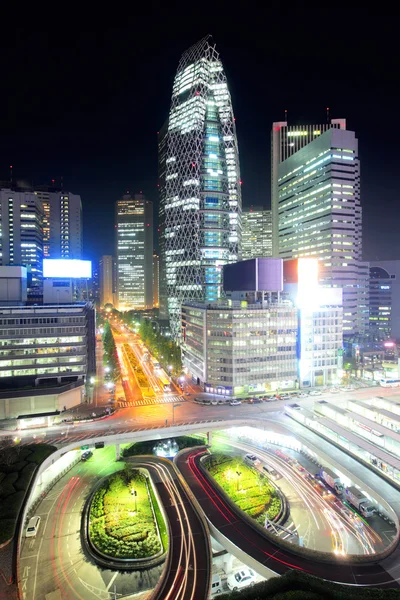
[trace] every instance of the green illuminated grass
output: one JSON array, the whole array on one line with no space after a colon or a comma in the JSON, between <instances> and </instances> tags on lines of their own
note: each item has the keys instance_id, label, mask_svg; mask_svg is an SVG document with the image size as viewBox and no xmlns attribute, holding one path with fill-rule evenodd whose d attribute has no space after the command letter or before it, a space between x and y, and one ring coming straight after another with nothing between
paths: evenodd
<instances>
[{"instance_id":1,"label":"green illuminated grass","mask_svg":"<svg viewBox=\"0 0 400 600\"><path fill-rule=\"evenodd\" d=\"M256 470L246 464L242 458L217 452L210 455L206 461L205 466L210 474L229 496L236 505L250 516L263 524L266 516L270 519L274 518L279 512L281 507L281 501L274 488L269 482L267 478L262 475Z\"/></svg>"},{"instance_id":2,"label":"green illuminated grass","mask_svg":"<svg viewBox=\"0 0 400 600\"><path fill-rule=\"evenodd\" d=\"M92 543L102 552L107 555L119 558L150 558L159 552L167 541L166 528L155 497L148 489L146 478L140 471L125 468L123 472L113 474L94 495L90 509L89 530ZM153 514L152 505L158 522L163 525L161 532L162 542L159 537ZM131 494L132 489L137 492L136 498Z\"/></svg>"}]
</instances>

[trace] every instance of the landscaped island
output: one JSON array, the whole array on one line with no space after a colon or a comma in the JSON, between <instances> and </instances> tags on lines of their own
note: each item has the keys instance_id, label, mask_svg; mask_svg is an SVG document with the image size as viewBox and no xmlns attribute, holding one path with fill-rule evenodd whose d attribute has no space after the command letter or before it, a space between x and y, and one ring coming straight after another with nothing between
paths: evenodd
<instances>
[{"instance_id":1,"label":"landscaped island","mask_svg":"<svg viewBox=\"0 0 400 600\"><path fill-rule=\"evenodd\" d=\"M168 537L165 523L150 483L142 472L128 468L111 476L104 483L95 493L92 500L89 517L89 533L91 542L101 553L115 558L134 559L150 558L166 550L168 543Z\"/></svg>"},{"instance_id":2,"label":"landscaped island","mask_svg":"<svg viewBox=\"0 0 400 600\"><path fill-rule=\"evenodd\" d=\"M281 507L281 501L275 489L267 479L255 469L247 465L242 458L217 452L212 454L204 461L204 465L210 474L237 506L262 525L264 525L266 517L272 520L279 514Z\"/></svg>"}]
</instances>

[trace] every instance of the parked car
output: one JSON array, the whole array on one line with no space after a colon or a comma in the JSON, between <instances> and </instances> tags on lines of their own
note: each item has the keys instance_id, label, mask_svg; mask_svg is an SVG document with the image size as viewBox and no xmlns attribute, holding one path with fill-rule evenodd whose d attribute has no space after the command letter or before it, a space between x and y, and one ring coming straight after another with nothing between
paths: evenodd
<instances>
[{"instance_id":1,"label":"parked car","mask_svg":"<svg viewBox=\"0 0 400 600\"><path fill-rule=\"evenodd\" d=\"M218 574L213 574L212 576L211 589L211 596L221 593L221 592L223 588L221 576Z\"/></svg>"},{"instance_id":2,"label":"parked car","mask_svg":"<svg viewBox=\"0 0 400 600\"><path fill-rule=\"evenodd\" d=\"M251 569L247 568L242 568L235 571L230 574L227 579L227 584L229 589L234 591L243 589L244 588L255 583L255 574Z\"/></svg>"},{"instance_id":3,"label":"parked car","mask_svg":"<svg viewBox=\"0 0 400 600\"><path fill-rule=\"evenodd\" d=\"M321 394L321 392L317 390L311 390L309 393L310 396L320 396Z\"/></svg>"},{"instance_id":4,"label":"parked car","mask_svg":"<svg viewBox=\"0 0 400 600\"><path fill-rule=\"evenodd\" d=\"M241 401L237 400L231 400L230 403L231 406L236 406L241 405Z\"/></svg>"},{"instance_id":5,"label":"parked car","mask_svg":"<svg viewBox=\"0 0 400 600\"><path fill-rule=\"evenodd\" d=\"M306 392L301 392L298 394L298 398L304 398L308 397L309 394Z\"/></svg>"},{"instance_id":6,"label":"parked car","mask_svg":"<svg viewBox=\"0 0 400 600\"><path fill-rule=\"evenodd\" d=\"M83 453L81 456L81 461L85 462L86 461L93 455L92 451L88 450L84 452Z\"/></svg>"},{"instance_id":7,"label":"parked car","mask_svg":"<svg viewBox=\"0 0 400 600\"><path fill-rule=\"evenodd\" d=\"M259 403L263 402L262 401L262 399L258 397L253 397L255 398L250 398L249 401L250 404Z\"/></svg>"}]
</instances>

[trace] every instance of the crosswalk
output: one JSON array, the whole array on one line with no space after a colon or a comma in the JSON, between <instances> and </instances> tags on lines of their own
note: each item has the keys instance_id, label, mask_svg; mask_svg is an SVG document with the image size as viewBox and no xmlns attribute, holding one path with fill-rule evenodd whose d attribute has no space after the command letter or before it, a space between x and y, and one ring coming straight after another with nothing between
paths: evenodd
<instances>
[{"instance_id":1,"label":"crosswalk","mask_svg":"<svg viewBox=\"0 0 400 600\"><path fill-rule=\"evenodd\" d=\"M145 397L141 400L129 401L118 401L117 405L121 408L136 407L152 405L171 403L175 403L184 401L182 397L176 394L164 394L163 396L155 397Z\"/></svg>"}]
</instances>

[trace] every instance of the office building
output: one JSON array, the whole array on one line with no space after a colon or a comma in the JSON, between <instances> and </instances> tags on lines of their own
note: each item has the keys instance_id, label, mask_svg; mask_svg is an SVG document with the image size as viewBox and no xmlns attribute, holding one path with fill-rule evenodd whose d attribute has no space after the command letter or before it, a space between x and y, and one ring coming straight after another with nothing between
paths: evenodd
<instances>
[{"instance_id":1,"label":"office building","mask_svg":"<svg viewBox=\"0 0 400 600\"><path fill-rule=\"evenodd\" d=\"M4 305L9 304L25 303L27 300L27 271L26 267L16 266L0 266L0 304Z\"/></svg>"},{"instance_id":2,"label":"office building","mask_svg":"<svg viewBox=\"0 0 400 600\"><path fill-rule=\"evenodd\" d=\"M153 307L158 308L159 306L159 257L157 254L153 254Z\"/></svg>"},{"instance_id":3,"label":"office building","mask_svg":"<svg viewBox=\"0 0 400 600\"><path fill-rule=\"evenodd\" d=\"M294 389L297 385L298 374L297 345L298 318L297 309L290 300L280 297L283 288L282 259L255 259L224 266L224 289L231 298L214 303L186 303L182 305L183 349L183 363L196 382L204 386L205 391L217 394L245 397L252 394L285 389Z\"/></svg>"},{"instance_id":4,"label":"office building","mask_svg":"<svg viewBox=\"0 0 400 600\"><path fill-rule=\"evenodd\" d=\"M197 383L204 386L206 392L237 397L277 390L296 388L297 375L296 337L297 333L297 309L287 301L282 303L266 299L264 303L248 304L244 301L228 300L207 304L189 302L182 304L182 323L184 332L183 351L183 359L184 365Z\"/></svg>"},{"instance_id":5,"label":"office building","mask_svg":"<svg viewBox=\"0 0 400 600\"><path fill-rule=\"evenodd\" d=\"M302 258L297 260L285 261L284 266L284 283L283 288L285 296L292 300L298 309L299 313L298 350L300 387L305 388L311 386L322 386L340 383L343 376L343 321L342 288L325 288L318 283L319 278L318 271L319 266L318 259Z\"/></svg>"},{"instance_id":6,"label":"office building","mask_svg":"<svg viewBox=\"0 0 400 600\"><path fill-rule=\"evenodd\" d=\"M42 414L47 411L62 410L64 406L68 408L81 402L83 398L83 385L86 379L96 373L95 344L95 310L90 303L75 303L69 305L57 306L53 305L31 306L0 306L0 418L15 418L22 415Z\"/></svg>"},{"instance_id":7,"label":"office building","mask_svg":"<svg viewBox=\"0 0 400 600\"><path fill-rule=\"evenodd\" d=\"M127 192L116 204L116 238L117 284L118 306L120 310L126 310L152 308L153 303L153 204L142 193L132 196Z\"/></svg>"},{"instance_id":8,"label":"office building","mask_svg":"<svg viewBox=\"0 0 400 600\"><path fill-rule=\"evenodd\" d=\"M184 53L179 63L173 86L171 104L168 121L159 135L160 237L160 313L162 317L168 311L172 334L176 338L181 336L180 319L181 304L190 300L201 302L214 302L222 295L222 265L240 259L241 237L241 198L239 162L235 123L230 94L222 64L211 37L207 36Z\"/></svg>"},{"instance_id":9,"label":"office building","mask_svg":"<svg viewBox=\"0 0 400 600\"><path fill-rule=\"evenodd\" d=\"M158 133L158 179L159 201L159 225L158 230L159 252L159 318L164 321L167 321L169 317L168 308L168 297L166 273L166 253L165 242L166 212L165 208L166 204L166 172L167 166L166 162L167 158L168 121L168 119Z\"/></svg>"},{"instance_id":10,"label":"office building","mask_svg":"<svg viewBox=\"0 0 400 600\"><path fill-rule=\"evenodd\" d=\"M47 186L43 186L36 189L35 193L42 203L43 211L43 245L45 258L58 258L81 259L83 247L82 238L82 205L80 196L64 190L59 190Z\"/></svg>"},{"instance_id":11,"label":"office building","mask_svg":"<svg viewBox=\"0 0 400 600\"><path fill-rule=\"evenodd\" d=\"M59 306L53 305L0 307L0 379L5 385L9 379L10 387L14 387L12 378L23 378L19 380L37 385L47 379L53 379L60 383L65 379L83 379L88 375L95 375L95 314L93 306L89 303L74 303L69 305Z\"/></svg>"},{"instance_id":12,"label":"office building","mask_svg":"<svg viewBox=\"0 0 400 600\"><path fill-rule=\"evenodd\" d=\"M369 299L370 311L369 315L370 323L370 331L378 338L393 338L400 343L400 260L391 260L387 261L370 261Z\"/></svg>"},{"instance_id":13,"label":"office building","mask_svg":"<svg viewBox=\"0 0 400 600\"><path fill-rule=\"evenodd\" d=\"M242 256L243 260L259 257L272 257L272 211L258 207L251 207L249 208L243 208L242 217Z\"/></svg>"},{"instance_id":14,"label":"office building","mask_svg":"<svg viewBox=\"0 0 400 600\"><path fill-rule=\"evenodd\" d=\"M0 188L0 265L7 266L25 266L27 270L28 297L35 298L42 294L43 231L43 210L40 202L33 192L18 189L11 186L7 188Z\"/></svg>"},{"instance_id":15,"label":"office building","mask_svg":"<svg viewBox=\"0 0 400 600\"><path fill-rule=\"evenodd\" d=\"M338 287L343 289L343 330L345 335L365 332L368 327L368 265L362 262L360 183L358 151L358 141L354 132L346 130L345 119L338 119L324 125L288 126L286 122L273 124L272 139L272 201L273 223L273 254L287 260L303 257L318 258L320 283L326 287Z\"/></svg>"},{"instance_id":16,"label":"office building","mask_svg":"<svg viewBox=\"0 0 400 600\"><path fill-rule=\"evenodd\" d=\"M105 255L100 258L99 267L99 276L100 298L100 306L102 307L107 304L113 304L113 257L110 255Z\"/></svg>"}]
</instances>

